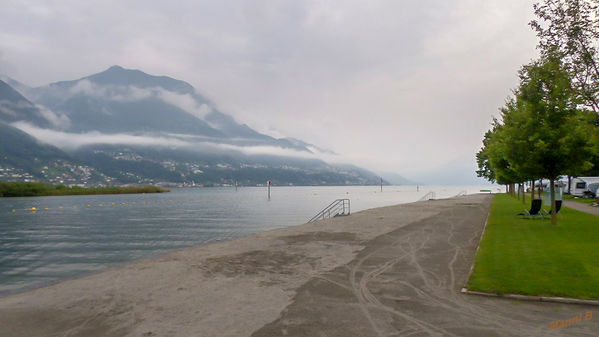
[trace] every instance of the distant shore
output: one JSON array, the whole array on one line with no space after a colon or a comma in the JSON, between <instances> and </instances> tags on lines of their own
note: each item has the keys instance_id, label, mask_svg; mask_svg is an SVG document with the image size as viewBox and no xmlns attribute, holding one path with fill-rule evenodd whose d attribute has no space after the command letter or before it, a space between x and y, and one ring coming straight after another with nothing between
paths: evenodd
<instances>
[{"instance_id":1,"label":"distant shore","mask_svg":"<svg viewBox=\"0 0 599 337\"><path fill-rule=\"evenodd\" d=\"M0 182L0 197L25 197L48 196L84 195L113 194L127 194L150 193L161 193L170 192L170 190L165 188L150 185L142 186L101 187L95 187L91 188L75 186L69 187L62 185L55 186L36 182Z\"/></svg>"}]
</instances>

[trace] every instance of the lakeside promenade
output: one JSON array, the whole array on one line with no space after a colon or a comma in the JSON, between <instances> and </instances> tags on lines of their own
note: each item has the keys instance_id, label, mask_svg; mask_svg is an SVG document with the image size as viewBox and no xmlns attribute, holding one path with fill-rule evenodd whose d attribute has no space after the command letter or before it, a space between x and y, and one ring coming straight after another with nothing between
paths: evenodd
<instances>
[{"instance_id":1,"label":"lakeside promenade","mask_svg":"<svg viewBox=\"0 0 599 337\"><path fill-rule=\"evenodd\" d=\"M595 307L549 303L524 302L460 294L460 289L466 282L487 215L492 196L483 194L372 209L343 217L275 230L233 240L186 249L81 278L0 299L0 336L490 336L599 336L599 310ZM597 317L562 329L550 329L550 322L557 320L565 320L593 311Z\"/></svg>"}]
</instances>

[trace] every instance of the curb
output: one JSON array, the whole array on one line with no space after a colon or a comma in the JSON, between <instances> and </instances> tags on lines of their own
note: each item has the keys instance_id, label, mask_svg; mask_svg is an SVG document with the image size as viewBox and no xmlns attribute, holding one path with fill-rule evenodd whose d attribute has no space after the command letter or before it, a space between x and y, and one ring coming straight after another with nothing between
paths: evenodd
<instances>
[{"instance_id":1,"label":"curb","mask_svg":"<svg viewBox=\"0 0 599 337\"><path fill-rule=\"evenodd\" d=\"M482 239L484 236L488 222L488 219L490 214L490 210L489 208L489 212L487 215L483 229L476 248L475 253L473 257L472 264L469 271L466 283L468 282L472 275L475 263L476 256L478 253ZM465 287L461 289L463 290L467 290Z\"/></svg>"},{"instance_id":2,"label":"curb","mask_svg":"<svg viewBox=\"0 0 599 337\"><path fill-rule=\"evenodd\" d=\"M557 297L533 296L513 294L501 294L481 292L475 291L471 291L465 288L461 288L461 293L465 294L481 296L490 297L511 299L518 300L527 301L546 302L566 304L588 305L593 306L599 306L599 300L587 300L571 298Z\"/></svg>"}]
</instances>

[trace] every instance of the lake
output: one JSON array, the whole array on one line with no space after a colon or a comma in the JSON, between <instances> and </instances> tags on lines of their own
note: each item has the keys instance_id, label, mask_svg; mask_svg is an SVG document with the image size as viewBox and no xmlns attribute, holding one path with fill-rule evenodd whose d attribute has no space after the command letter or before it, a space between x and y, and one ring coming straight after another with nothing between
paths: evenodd
<instances>
[{"instance_id":1,"label":"lake","mask_svg":"<svg viewBox=\"0 0 599 337\"><path fill-rule=\"evenodd\" d=\"M242 236L273 229L304 223L334 200L340 198L350 198L352 212L378 207L417 201L430 191L434 191L437 198L451 197L461 192L475 193L482 189L498 190L497 186L421 186L418 192L416 186L383 186L383 193L378 186L343 186L339 187L272 187L269 202L266 187L214 188L174 188L171 193L153 194L65 196L19 198L0 198L0 296L34 288L138 259L151 257L169 251ZM30 207L35 207L37 212L29 212Z\"/></svg>"}]
</instances>

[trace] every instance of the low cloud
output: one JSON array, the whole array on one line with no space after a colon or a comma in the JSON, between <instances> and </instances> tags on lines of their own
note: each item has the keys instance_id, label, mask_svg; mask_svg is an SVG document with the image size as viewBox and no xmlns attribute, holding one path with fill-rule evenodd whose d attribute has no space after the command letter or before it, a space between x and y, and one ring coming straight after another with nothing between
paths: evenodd
<instances>
[{"instance_id":1,"label":"low cloud","mask_svg":"<svg viewBox=\"0 0 599 337\"><path fill-rule=\"evenodd\" d=\"M168 91L162 89L158 89L157 94L158 92L157 99L158 98L165 102L173 105L189 113L199 119L203 120L206 116L212 112L212 108L207 105L203 103L199 103L196 99L189 94L179 94L174 92Z\"/></svg>"},{"instance_id":2,"label":"low cloud","mask_svg":"<svg viewBox=\"0 0 599 337\"><path fill-rule=\"evenodd\" d=\"M0 100L0 108L7 113L17 118L18 114L15 110L26 109L30 109L35 107L29 102L23 100L15 102L8 100Z\"/></svg>"},{"instance_id":3,"label":"low cloud","mask_svg":"<svg viewBox=\"0 0 599 337\"><path fill-rule=\"evenodd\" d=\"M95 131L84 133L70 133L47 129L39 128L23 122L18 122L11 125L29 134L41 141L58 147L67 150L73 150L85 146L97 144L150 146L173 147L179 147L190 146L190 143L177 139L165 137L145 136L122 134L104 134Z\"/></svg>"},{"instance_id":4,"label":"low cloud","mask_svg":"<svg viewBox=\"0 0 599 337\"><path fill-rule=\"evenodd\" d=\"M246 155L264 155L281 156L310 159L321 159L328 162L335 161L339 161L339 157L334 155L320 152L313 153L292 149L266 145L250 146L245 146L222 143L205 139L194 141L187 135L167 136L145 135L117 134L105 134L95 131L83 133L71 133L48 129L40 128L24 122L16 122L11 125L29 134L41 141L58 147L67 150L73 150L84 146L100 144L117 145L148 146L156 146L176 148L187 148L191 150L196 150L207 151L214 150L215 152L230 151L240 152Z\"/></svg>"},{"instance_id":5,"label":"low cloud","mask_svg":"<svg viewBox=\"0 0 599 337\"><path fill-rule=\"evenodd\" d=\"M28 109L32 112L38 114L49 122L54 127L58 129L67 129L70 125L70 120L65 114L57 114L46 107L41 105L35 105L26 100L22 100L15 102L7 100L0 100L0 110L4 113L16 118L27 118L20 113L19 110Z\"/></svg>"},{"instance_id":6,"label":"low cloud","mask_svg":"<svg viewBox=\"0 0 599 337\"><path fill-rule=\"evenodd\" d=\"M213 112L212 108L206 104L199 102L191 94L181 94L163 89L159 87L141 88L136 86L106 85L99 85L86 79L78 81L75 85L70 88L65 100L75 95L82 94L95 98L121 102L135 102L151 98L155 98L169 104L173 105L197 118L202 120L209 114Z\"/></svg>"},{"instance_id":7,"label":"low cloud","mask_svg":"<svg viewBox=\"0 0 599 337\"><path fill-rule=\"evenodd\" d=\"M319 159L329 163L343 163L348 161L335 154L321 152L315 149L313 153L293 149L264 145L245 146L222 143L214 140L200 139L186 135L164 135L160 136L152 135L108 134L104 134L96 131L83 133L71 133L55 130L40 128L24 122L15 122L13 126L29 134L42 142L50 144L65 150L75 150L84 146L105 144L111 145L146 146L176 148L183 148L188 150L211 153L236 152L249 156L262 155L310 159Z\"/></svg>"},{"instance_id":8,"label":"low cloud","mask_svg":"<svg viewBox=\"0 0 599 337\"><path fill-rule=\"evenodd\" d=\"M58 114L54 112L46 107L41 105L36 105L37 108L42 117L49 121L54 127L60 130L66 130L70 125L71 121L66 115L62 114Z\"/></svg>"},{"instance_id":9,"label":"low cloud","mask_svg":"<svg viewBox=\"0 0 599 337\"><path fill-rule=\"evenodd\" d=\"M75 85L68 89L68 95L62 98L65 100L75 95L82 94L95 98L123 102L133 102L157 96L159 95L160 88L141 88L133 86L109 85L99 85L86 79L78 81Z\"/></svg>"},{"instance_id":10,"label":"low cloud","mask_svg":"<svg viewBox=\"0 0 599 337\"><path fill-rule=\"evenodd\" d=\"M299 150L266 145L248 146L242 146L230 144L207 142L200 142L203 144L210 145L217 149L235 151L240 152L246 155L264 155L288 157L308 159L317 159L322 160L328 163L347 163L347 160L335 154L322 152L315 149L313 153Z\"/></svg>"}]
</instances>

